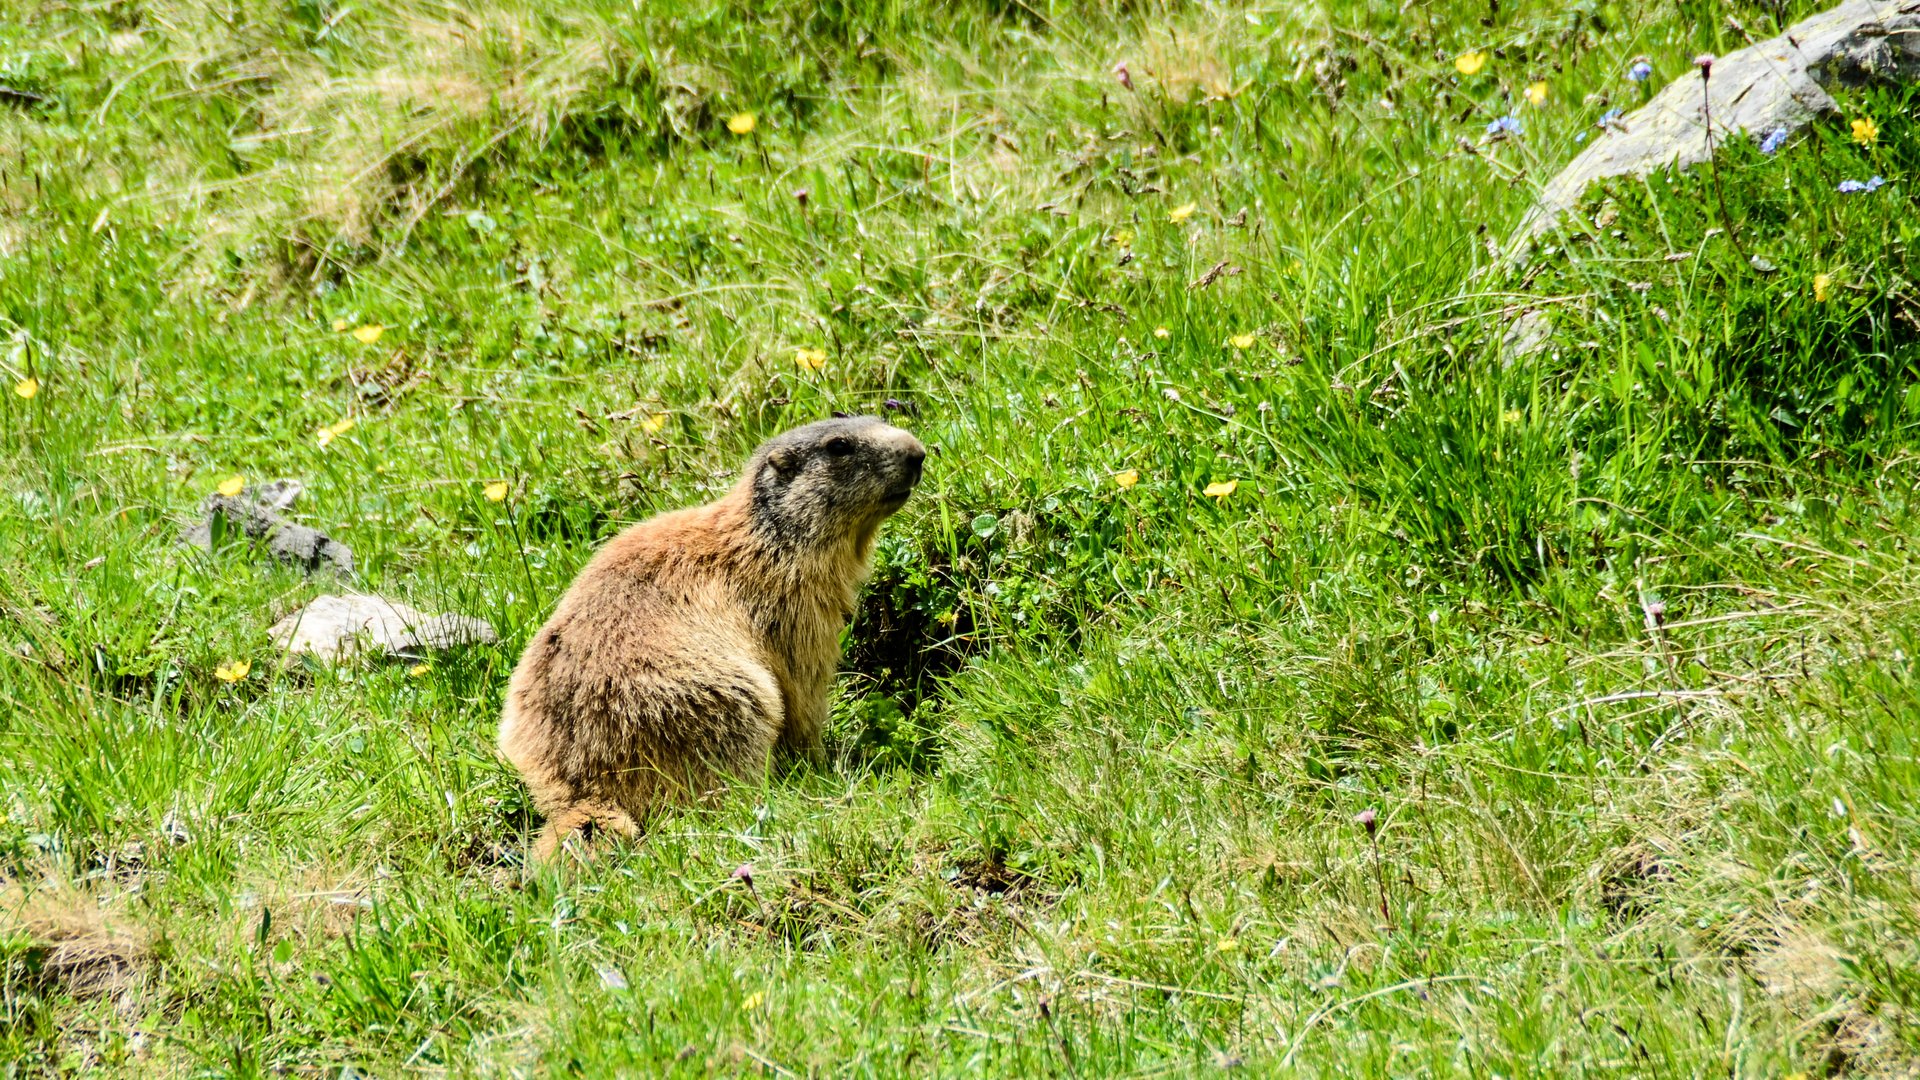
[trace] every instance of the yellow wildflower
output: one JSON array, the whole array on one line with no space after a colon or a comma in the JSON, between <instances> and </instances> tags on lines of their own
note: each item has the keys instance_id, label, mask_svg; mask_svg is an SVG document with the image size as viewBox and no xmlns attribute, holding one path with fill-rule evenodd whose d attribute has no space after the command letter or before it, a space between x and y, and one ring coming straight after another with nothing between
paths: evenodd
<instances>
[{"instance_id":1,"label":"yellow wildflower","mask_svg":"<svg viewBox=\"0 0 1920 1080\"><path fill-rule=\"evenodd\" d=\"M367 324L359 327L352 332L352 336L358 341L364 344L372 344L378 341L384 332L385 328L382 324Z\"/></svg>"},{"instance_id":2,"label":"yellow wildflower","mask_svg":"<svg viewBox=\"0 0 1920 1080\"><path fill-rule=\"evenodd\" d=\"M332 330L336 332L343 332L347 330L351 324L346 318L334 318L331 323Z\"/></svg>"},{"instance_id":3,"label":"yellow wildflower","mask_svg":"<svg viewBox=\"0 0 1920 1080\"><path fill-rule=\"evenodd\" d=\"M765 993L757 991L745 997L741 1005L741 1012L749 1012L759 1009L765 1002Z\"/></svg>"},{"instance_id":4,"label":"yellow wildflower","mask_svg":"<svg viewBox=\"0 0 1920 1080\"><path fill-rule=\"evenodd\" d=\"M485 484L483 490L484 497L491 502L501 502L506 499L509 487L506 481L493 481Z\"/></svg>"},{"instance_id":5,"label":"yellow wildflower","mask_svg":"<svg viewBox=\"0 0 1920 1080\"><path fill-rule=\"evenodd\" d=\"M1223 954L1238 951L1240 947L1240 943L1236 938L1230 936L1220 938L1216 944L1216 951Z\"/></svg>"},{"instance_id":6,"label":"yellow wildflower","mask_svg":"<svg viewBox=\"0 0 1920 1080\"><path fill-rule=\"evenodd\" d=\"M1879 132L1876 123L1870 118L1863 118L1852 120L1850 126L1853 141L1863 145L1870 145L1876 142Z\"/></svg>"},{"instance_id":7,"label":"yellow wildflower","mask_svg":"<svg viewBox=\"0 0 1920 1080\"><path fill-rule=\"evenodd\" d=\"M40 388L39 380L30 376L15 383L14 392L21 399L30 399L36 396Z\"/></svg>"},{"instance_id":8,"label":"yellow wildflower","mask_svg":"<svg viewBox=\"0 0 1920 1080\"><path fill-rule=\"evenodd\" d=\"M660 432L669 420L669 415L665 413L654 413L643 418L640 425L643 432L650 435Z\"/></svg>"},{"instance_id":9,"label":"yellow wildflower","mask_svg":"<svg viewBox=\"0 0 1920 1080\"><path fill-rule=\"evenodd\" d=\"M219 680L229 683L237 682L246 677L250 671L250 662L245 660L232 660L217 666L214 674Z\"/></svg>"},{"instance_id":10,"label":"yellow wildflower","mask_svg":"<svg viewBox=\"0 0 1920 1080\"><path fill-rule=\"evenodd\" d=\"M1203 491L1206 496L1224 500L1224 498L1232 494L1237 488L1237 479L1210 483Z\"/></svg>"},{"instance_id":11,"label":"yellow wildflower","mask_svg":"<svg viewBox=\"0 0 1920 1080\"><path fill-rule=\"evenodd\" d=\"M1254 333L1235 335L1228 340L1228 345L1237 350L1245 350L1252 347L1256 340Z\"/></svg>"},{"instance_id":12,"label":"yellow wildflower","mask_svg":"<svg viewBox=\"0 0 1920 1080\"><path fill-rule=\"evenodd\" d=\"M1828 299L1832 278L1830 274L1824 273L1817 273L1813 279L1813 289L1816 302L1824 302Z\"/></svg>"},{"instance_id":13,"label":"yellow wildflower","mask_svg":"<svg viewBox=\"0 0 1920 1080\"><path fill-rule=\"evenodd\" d=\"M804 347L800 347L796 351L795 359L798 366L807 370L819 371L824 368L828 356L824 349Z\"/></svg>"},{"instance_id":14,"label":"yellow wildflower","mask_svg":"<svg viewBox=\"0 0 1920 1080\"><path fill-rule=\"evenodd\" d=\"M1503 422L1510 424L1517 424L1521 422L1523 418L1522 410L1514 409L1503 411L1502 416Z\"/></svg>"},{"instance_id":15,"label":"yellow wildflower","mask_svg":"<svg viewBox=\"0 0 1920 1080\"><path fill-rule=\"evenodd\" d=\"M419 663L409 668L408 673L409 677L420 677L426 675L431 669L430 665L426 663Z\"/></svg>"},{"instance_id":16,"label":"yellow wildflower","mask_svg":"<svg viewBox=\"0 0 1920 1080\"><path fill-rule=\"evenodd\" d=\"M1533 105L1538 106L1543 105L1548 96L1548 84L1544 81L1534 81L1528 85L1525 91L1526 98Z\"/></svg>"},{"instance_id":17,"label":"yellow wildflower","mask_svg":"<svg viewBox=\"0 0 1920 1080\"><path fill-rule=\"evenodd\" d=\"M222 481L215 489L219 495L229 497L238 496L243 490L245 486L244 476L234 475Z\"/></svg>"},{"instance_id":18,"label":"yellow wildflower","mask_svg":"<svg viewBox=\"0 0 1920 1080\"><path fill-rule=\"evenodd\" d=\"M1477 74L1484 68L1488 58L1486 53L1478 51L1469 51L1458 56L1454 62L1455 69L1462 75L1471 76Z\"/></svg>"},{"instance_id":19,"label":"yellow wildflower","mask_svg":"<svg viewBox=\"0 0 1920 1080\"><path fill-rule=\"evenodd\" d=\"M1112 235L1111 242L1113 246L1123 248L1130 247L1136 238L1133 229L1119 229Z\"/></svg>"},{"instance_id":20,"label":"yellow wildflower","mask_svg":"<svg viewBox=\"0 0 1920 1080\"><path fill-rule=\"evenodd\" d=\"M757 117L752 112L743 112L731 116L727 121L727 129L735 135L744 135L752 133L757 128Z\"/></svg>"},{"instance_id":21,"label":"yellow wildflower","mask_svg":"<svg viewBox=\"0 0 1920 1080\"><path fill-rule=\"evenodd\" d=\"M1139 471L1130 469L1115 475L1114 479L1116 484L1123 489L1129 489L1137 484L1140 479Z\"/></svg>"},{"instance_id":22,"label":"yellow wildflower","mask_svg":"<svg viewBox=\"0 0 1920 1080\"><path fill-rule=\"evenodd\" d=\"M1152 336L1157 339L1164 340L1170 338L1170 329L1164 326L1158 326L1152 332Z\"/></svg>"},{"instance_id":23,"label":"yellow wildflower","mask_svg":"<svg viewBox=\"0 0 1920 1080\"><path fill-rule=\"evenodd\" d=\"M323 448L327 446L335 439L353 428L356 422L352 417L345 417L333 424L324 426L317 430L317 437L318 445Z\"/></svg>"},{"instance_id":24,"label":"yellow wildflower","mask_svg":"<svg viewBox=\"0 0 1920 1080\"><path fill-rule=\"evenodd\" d=\"M1185 221L1193 215L1197 209L1197 203L1189 202L1173 209L1169 215L1169 222L1180 223Z\"/></svg>"}]
</instances>

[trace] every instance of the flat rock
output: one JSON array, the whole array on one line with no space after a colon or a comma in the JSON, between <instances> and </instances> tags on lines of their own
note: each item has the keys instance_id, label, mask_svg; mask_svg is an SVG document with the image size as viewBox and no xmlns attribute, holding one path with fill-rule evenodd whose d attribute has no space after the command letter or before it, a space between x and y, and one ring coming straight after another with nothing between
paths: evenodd
<instances>
[{"instance_id":1,"label":"flat rock","mask_svg":"<svg viewBox=\"0 0 1920 1080\"><path fill-rule=\"evenodd\" d=\"M268 631L274 641L293 655L311 655L331 662L354 655L387 656L420 659L428 653L468 644L486 644L498 641L494 628L483 619L453 614L429 615L398 601L367 594L321 595L301 610L291 613Z\"/></svg>"},{"instance_id":2,"label":"flat rock","mask_svg":"<svg viewBox=\"0 0 1920 1080\"><path fill-rule=\"evenodd\" d=\"M1545 349L1550 344L1553 326L1551 318L1546 312L1539 310L1530 310L1523 313L1506 327L1502 340L1502 346L1508 356L1516 359L1533 355Z\"/></svg>"},{"instance_id":3,"label":"flat rock","mask_svg":"<svg viewBox=\"0 0 1920 1080\"><path fill-rule=\"evenodd\" d=\"M1599 135L1545 186L1509 241L1510 256L1523 260L1536 240L1553 229L1577 205L1590 183L1609 176L1643 175L1664 167L1687 168L1709 157L1708 104L1711 116L1711 144L1718 146L1743 131L1759 139L1781 127L1792 133L1838 108L1826 88L1880 82L1900 83L1920 78L1920 0L1851 0L1795 24L1784 34L1716 58L1705 95L1699 71L1693 69Z\"/></svg>"}]
</instances>

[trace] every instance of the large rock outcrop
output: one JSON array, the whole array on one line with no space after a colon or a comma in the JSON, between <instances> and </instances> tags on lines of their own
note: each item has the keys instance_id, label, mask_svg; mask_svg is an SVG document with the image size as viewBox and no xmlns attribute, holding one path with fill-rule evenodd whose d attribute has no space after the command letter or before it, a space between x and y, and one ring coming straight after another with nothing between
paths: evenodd
<instances>
[{"instance_id":1,"label":"large rock outcrop","mask_svg":"<svg viewBox=\"0 0 1920 1080\"><path fill-rule=\"evenodd\" d=\"M1704 93L1701 74L1695 70L1669 84L1643 106L1610 125L1546 185L1512 237L1508 248L1515 258L1525 258L1537 240L1554 229L1576 206L1591 182L1608 177L1645 174L1667 166L1683 168L1708 160L1710 149L1743 132L1760 139L1783 128L1789 135L1837 107L1828 89L1880 81L1901 82L1920 78L1920 0L1851 0L1793 25L1786 33L1715 59Z\"/></svg>"}]
</instances>

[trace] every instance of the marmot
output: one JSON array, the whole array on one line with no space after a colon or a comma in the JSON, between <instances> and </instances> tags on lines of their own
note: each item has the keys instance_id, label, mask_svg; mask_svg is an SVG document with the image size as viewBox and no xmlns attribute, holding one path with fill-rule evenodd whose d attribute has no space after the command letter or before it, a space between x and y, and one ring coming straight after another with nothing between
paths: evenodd
<instances>
[{"instance_id":1,"label":"marmot","mask_svg":"<svg viewBox=\"0 0 1920 1080\"><path fill-rule=\"evenodd\" d=\"M569 833L588 824L633 836L652 809L713 790L727 779L763 776L775 747L817 759L839 652L839 633L852 617L880 523L903 506L922 475L926 449L913 435L873 417L820 420L762 443L729 494L709 505L669 512L626 529L591 558L526 648L509 681L498 747L522 775L546 823L533 848L536 859L549 859Z\"/></svg>"}]
</instances>

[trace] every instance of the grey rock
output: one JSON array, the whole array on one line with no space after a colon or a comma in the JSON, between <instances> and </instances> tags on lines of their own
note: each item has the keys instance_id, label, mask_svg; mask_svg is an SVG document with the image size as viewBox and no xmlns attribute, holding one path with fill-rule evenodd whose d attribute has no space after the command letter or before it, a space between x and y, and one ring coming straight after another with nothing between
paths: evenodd
<instances>
[{"instance_id":1,"label":"grey rock","mask_svg":"<svg viewBox=\"0 0 1920 1080\"><path fill-rule=\"evenodd\" d=\"M304 492L304 484L296 479L280 479L245 488L241 496L267 508L278 511L289 510Z\"/></svg>"},{"instance_id":2,"label":"grey rock","mask_svg":"<svg viewBox=\"0 0 1920 1080\"><path fill-rule=\"evenodd\" d=\"M238 496L209 495L200 506L202 519L181 531L182 542L205 551L213 551L216 535L262 543L271 556L309 571L330 567L347 576L354 570L351 548L312 528L288 520L279 513L290 508L305 490L300 480L280 479L246 487Z\"/></svg>"},{"instance_id":3,"label":"grey rock","mask_svg":"<svg viewBox=\"0 0 1920 1080\"><path fill-rule=\"evenodd\" d=\"M1909 3L1900 6L1901 14L1861 24L1842 37L1827 56L1809 65L1810 75L1823 87L1843 86L1856 87L1879 83L1903 84L1920 79L1920 5Z\"/></svg>"},{"instance_id":4,"label":"grey rock","mask_svg":"<svg viewBox=\"0 0 1920 1080\"><path fill-rule=\"evenodd\" d=\"M344 575L352 575L354 563L351 549L320 531L288 520L270 506L254 501L244 492L238 496L210 495L201 505L203 520L184 529L180 537L184 543L209 552L214 549L216 533L262 543L269 554L283 562L311 571L330 567Z\"/></svg>"},{"instance_id":5,"label":"grey rock","mask_svg":"<svg viewBox=\"0 0 1920 1080\"><path fill-rule=\"evenodd\" d=\"M1508 324L1503 334L1502 345L1507 357L1516 359L1532 355L1545 349L1551 339L1552 327L1551 317L1544 311L1536 309L1525 312Z\"/></svg>"},{"instance_id":6,"label":"grey rock","mask_svg":"<svg viewBox=\"0 0 1920 1080\"><path fill-rule=\"evenodd\" d=\"M407 605L375 594L320 595L304 608L280 620L268 631L272 639L290 653L334 661L358 655L422 659L426 654L468 644L490 644L499 640L493 626L484 620L463 615L429 615Z\"/></svg>"},{"instance_id":7,"label":"grey rock","mask_svg":"<svg viewBox=\"0 0 1920 1080\"><path fill-rule=\"evenodd\" d=\"M1575 208L1591 182L1608 177L1646 174L1665 167L1685 168L1709 159L1709 141L1716 147L1743 131L1757 138L1782 127L1791 133L1838 108L1825 87L1920 79L1920 0L1851 0L1797 23L1784 34L1716 58L1704 94L1699 70L1692 70L1657 93L1649 102L1600 134L1547 184L1508 242L1509 256L1523 261L1537 241ZM1711 133L1706 122L1710 103Z\"/></svg>"}]
</instances>

